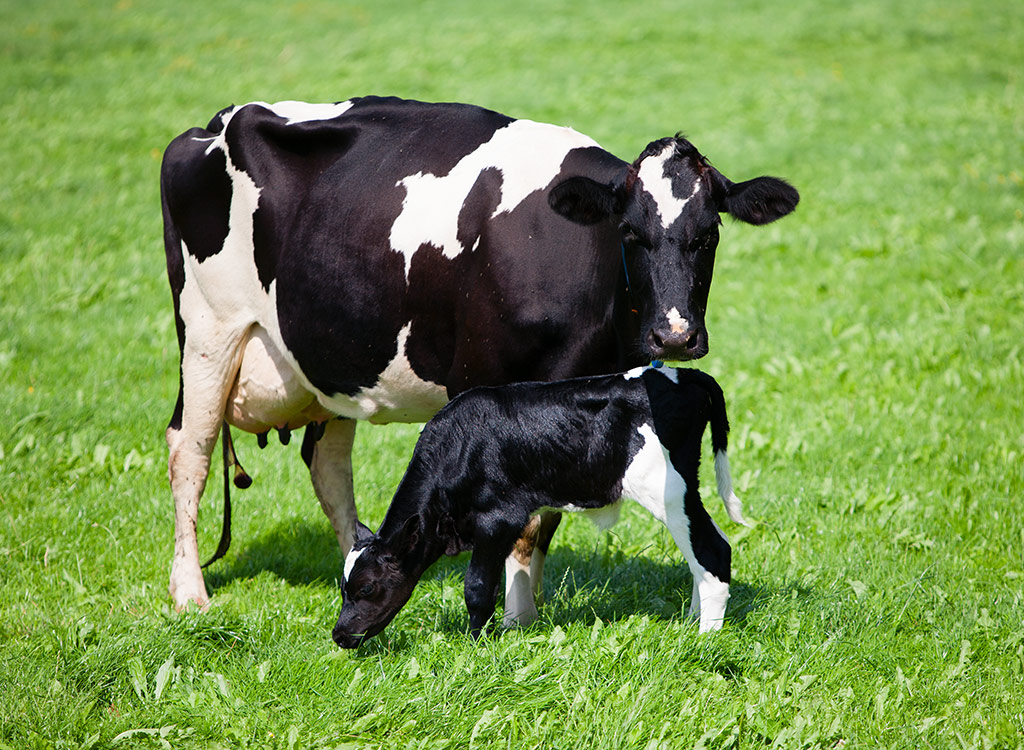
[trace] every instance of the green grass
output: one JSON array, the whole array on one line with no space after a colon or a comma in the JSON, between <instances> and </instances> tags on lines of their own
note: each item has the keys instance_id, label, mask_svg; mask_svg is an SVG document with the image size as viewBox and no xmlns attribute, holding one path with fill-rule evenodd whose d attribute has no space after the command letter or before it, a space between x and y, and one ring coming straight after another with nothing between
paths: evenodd
<instances>
[{"instance_id":1,"label":"green grass","mask_svg":"<svg viewBox=\"0 0 1024 750\"><path fill-rule=\"evenodd\" d=\"M0 3L0 747L492 748L1019 747L1024 743L1024 341L1024 7L1010 0L739 3L436 2L68 2ZM519 116L572 125L627 159L655 138L683 130L734 181L769 172L791 179L804 196L797 214L771 227L725 226L709 313L713 352L700 365L719 378L730 401L737 486L759 527L742 532L707 502L734 541L734 593L724 631L704 638L679 614L689 599L689 577L667 534L646 515L629 510L610 536L577 518L564 522L549 560L543 620L532 628L473 644L460 595L465 558L439 562L388 630L356 653L337 650L328 636L338 609L339 554L294 445L261 451L240 435L238 451L257 484L236 497L234 547L208 574L215 602L207 614L173 613L166 591L173 527L162 434L175 396L177 356L162 254L158 185L159 154L170 139L233 101L335 100L368 93L475 102ZM357 438L357 498L364 519L378 523L410 453L416 426L362 427ZM221 501L211 491L199 522L204 555L216 545Z\"/></svg>"}]
</instances>

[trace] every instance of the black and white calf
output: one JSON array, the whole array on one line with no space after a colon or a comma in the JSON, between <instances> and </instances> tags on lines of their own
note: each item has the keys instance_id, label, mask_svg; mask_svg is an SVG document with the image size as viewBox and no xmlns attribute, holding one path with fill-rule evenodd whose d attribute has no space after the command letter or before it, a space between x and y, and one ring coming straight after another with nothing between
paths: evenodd
<instances>
[{"instance_id":1,"label":"black and white calf","mask_svg":"<svg viewBox=\"0 0 1024 750\"><path fill-rule=\"evenodd\" d=\"M715 379L695 369L637 369L621 375L471 389L453 400L426 425L416 445L410 465L376 535L361 525L357 542L345 561L342 609L332 636L341 647L353 647L382 630L406 603L423 572L442 555L473 549L465 580L465 596L473 635L478 637L495 608L503 565L533 514L544 509L587 512L598 525L607 528L617 521L623 497L636 501L667 526L693 574L692 614L699 617L700 632L721 628L729 592L731 553L729 542L702 505L698 488L698 471L703 431L710 421L718 489L731 519L745 525L740 500L733 494L726 450L728 426L723 394Z\"/></svg>"},{"instance_id":2,"label":"black and white calf","mask_svg":"<svg viewBox=\"0 0 1024 750\"><path fill-rule=\"evenodd\" d=\"M208 603L194 529L212 452L223 423L251 433L307 427L302 447L318 498L347 554L355 529L351 457L356 422L427 421L453 396L473 386L620 372L655 359L694 360L709 351L705 315L722 212L758 225L791 213L800 197L787 183L768 176L733 184L682 137L652 142L633 163L623 161L572 129L512 118L474 106L367 97L332 104L254 103L223 109L206 127L187 130L168 145L161 170L165 249L181 354L179 395L166 435L175 512L175 542L169 589L177 607ZM539 569L537 556L510 579L528 585ZM535 614L527 607L517 618L523 622Z\"/></svg>"}]
</instances>

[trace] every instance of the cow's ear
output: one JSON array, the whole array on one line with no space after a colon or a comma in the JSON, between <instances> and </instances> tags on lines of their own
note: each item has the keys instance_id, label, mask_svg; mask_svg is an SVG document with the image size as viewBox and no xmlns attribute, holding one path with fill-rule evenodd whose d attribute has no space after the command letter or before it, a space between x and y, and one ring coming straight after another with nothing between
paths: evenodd
<instances>
[{"instance_id":1,"label":"cow's ear","mask_svg":"<svg viewBox=\"0 0 1024 750\"><path fill-rule=\"evenodd\" d=\"M578 224L587 225L594 224L611 216L621 214L624 209L626 192L624 186L616 184L604 184L583 176L569 177L551 189L549 196L549 205L555 212Z\"/></svg>"},{"instance_id":2,"label":"cow's ear","mask_svg":"<svg viewBox=\"0 0 1024 750\"><path fill-rule=\"evenodd\" d=\"M799 202L799 192L785 181L778 178L765 176L739 183L732 183L719 174L715 192L719 202L719 210L749 224L760 225L770 223L792 212Z\"/></svg>"}]
</instances>

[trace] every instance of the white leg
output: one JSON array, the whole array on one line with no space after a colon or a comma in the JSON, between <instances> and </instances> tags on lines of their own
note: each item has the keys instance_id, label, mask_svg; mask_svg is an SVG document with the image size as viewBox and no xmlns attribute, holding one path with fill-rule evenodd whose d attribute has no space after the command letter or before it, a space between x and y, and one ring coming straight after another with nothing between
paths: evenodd
<instances>
[{"instance_id":1,"label":"white leg","mask_svg":"<svg viewBox=\"0 0 1024 750\"><path fill-rule=\"evenodd\" d=\"M729 597L729 584L721 581L712 574L700 567L690 566L694 579L694 592L691 604L691 611L699 620L699 633L721 629L724 620L726 608Z\"/></svg>"},{"instance_id":2,"label":"white leg","mask_svg":"<svg viewBox=\"0 0 1024 750\"><path fill-rule=\"evenodd\" d=\"M169 452L169 477L175 505L175 547L169 584L169 591L178 610L194 604L202 608L208 607L209 599L199 562L196 526L199 503L210 471L210 458L222 424L227 396L238 363L240 334L233 339L200 352L186 340L182 357L182 410L179 427L171 426L166 433ZM208 352L220 352L216 356Z\"/></svg>"},{"instance_id":3,"label":"white leg","mask_svg":"<svg viewBox=\"0 0 1024 750\"><path fill-rule=\"evenodd\" d=\"M538 617L537 605L543 601L543 570L548 548L561 519L561 514L556 512L545 512L532 517L515 544L512 554L507 558L505 566L505 608L503 623L505 627L526 626L534 622Z\"/></svg>"},{"instance_id":4,"label":"white leg","mask_svg":"<svg viewBox=\"0 0 1024 750\"><path fill-rule=\"evenodd\" d=\"M692 596L689 612L690 616L699 620L699 633L721 629L729 596L729 584L722 581L698 562L690 541L689 521L681 505L666 508L667 516L665 523L688 564L693 578ZM711 520L711 533L721 535L721 533Z\"/></svg>"},{"instance_id":5,"label":"white leg","mask_svg":"<svg viewBox=\"0 0 1024 750\"><path fill-rule=\"evenodd\" d=\"M204 609L208 604L209 599L199 562L196 529L199 500L202 494L209 471L212 443L207 447L204 442L186 441L181 430L167 428L166 437L170 451L169 474L175 508L175 543L169 585L169 592L177 609L185 609L191 602ZM198 450L189 450L183 447L186 442Z\"/></svg>"},{"instance_id":6,"label":"white leg","mask_svg":"<svg viewBox=\"0 0 1024 750\"><path fill-rule=\"evenodd\" d=\"M350 419L334 419L326 423L323 435L315 445L310 468L311 479L318 499L335 532L343 557L348 555L353 543L357 515L354 501L353 476L351 457L357 421Z\"/></svg>"},{"instance_id":7,"label":"white leg","mask_svg":"<svg viewBox=\"0 0 1024 750\"><path fill-rule=\"evenodd\" d=\"M531 584L533 560L525 563L519 559L518 553L514 551L505 561L505 605L503 619L503 625L508 628L519 626L526 626L534 622L538 617L538 612L534 596L534 588ZM533 558L540 554L535 552Z\"/></svg>"}]
</instances>

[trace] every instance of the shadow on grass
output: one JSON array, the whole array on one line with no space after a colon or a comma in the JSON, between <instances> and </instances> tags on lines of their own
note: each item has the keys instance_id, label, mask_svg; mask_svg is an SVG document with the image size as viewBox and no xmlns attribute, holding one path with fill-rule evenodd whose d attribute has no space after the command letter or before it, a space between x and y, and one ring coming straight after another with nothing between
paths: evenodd
<instances>
[{"instance_id":1,"label":"shadow on grass","mask_svg":"<svg viewBox=\"0 0 1024 750\"><path fill-rule=\"evenodd\" d=\"M684 562L656 561L642 555L627 556L621 551L602 548L590 552L557 546L557 540L545 565L544 600L539 627L593 622L595 617L609 623L635 616L667 621L687 617L693 578ZM211 594L234 581L268 572L293 585L338 586L343 561L334 536L328 525L302 520L277 526L252 542L236 541L235 555L212 566L205 575ZM776 593L733 580L726 626L744 628L748 617ZM425 573L420 585L453 579L449 584L461 591L462 580L470 555L465 553L453 558L442 558ZM468 618L460 598L457 605L447 606L432 619L434 629L449 634L468 631ZM388 650L401 649L404 640L398 632L388 638ZM497 618L503 605L499 599Z\"/></svg>"},{"instance_id":2,"label":"shadow on grass","mask_svg":"<svg viewBox=\"0 0 1024 750\"><path fill-rule=\"evenodd\" d=\"M574 549L558 548L552 550L545 567L545 602L542 612L542 619L555 625L590 622L596 617L609 623L638 615L665 621L688 618L693 578L685 562L659 562L640 555L628 557L619 552L589 554ZM730 599L727 611L727 623L735 627L744 627L747 616L761 606L772 592L734 580L730 584Z\"/></svg>"},{"instance_id":3,"label":"shadow on grass","mask_svg":"<svg viewBox=\"0 0 1024 750\"><path fill-rule=\"evenodd\" d=\"M343 561L335 536L324 519L323 524L307 521L279 524L253 541L235 538L227 559L216 562L204 571L210 595L215 595L217 590L239 579L251 578L263 572L268 572L293 585L307 585L319 583L335 587L341 576Z\"/></svg>"}]
</instances>

